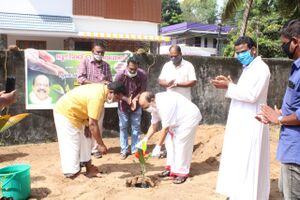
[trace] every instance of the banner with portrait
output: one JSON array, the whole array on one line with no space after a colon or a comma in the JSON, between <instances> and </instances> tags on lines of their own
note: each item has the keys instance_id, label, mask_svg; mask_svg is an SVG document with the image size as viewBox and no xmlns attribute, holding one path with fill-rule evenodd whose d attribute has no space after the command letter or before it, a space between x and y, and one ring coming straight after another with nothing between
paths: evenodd
<instances>
[{"instance_id":1,"label":"banner with portrait","mask_svg":"<svg viewBox=\"0 0 300 200\"><path fill-rule=\"evenodd\" d=\"M77 81L77 69L84 58L93 56L90 51L70 51L48 50L25 49L25 68L26 96L25 94L26 102L26 109L53 109L54 104L56 103L58 99L70 90L79 85ZM126 68L128 58L133 54L130 52L106 52L103 58L110 66L113 78L117 72L125 68Z\"/></svg>"}]
</instances>

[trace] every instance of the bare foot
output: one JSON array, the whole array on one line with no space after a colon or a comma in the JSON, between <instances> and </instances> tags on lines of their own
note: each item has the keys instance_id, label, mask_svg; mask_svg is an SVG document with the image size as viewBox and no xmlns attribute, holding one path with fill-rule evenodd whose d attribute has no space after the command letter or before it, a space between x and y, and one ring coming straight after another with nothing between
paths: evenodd
<instances>
[{"instance_id":1,"label":"bare foot","mask_svg":"<svg viewBox=\"0 0 300 200\"><path fill-rule=\"evenodd\" d=\"M87 171L85 175L86 177L91 178L95 177L97 178L101 178L102 176L97 167L93 165L92 164L90 168L89 166L89 170L88 168Z\"/></svg>"}]
</instances>

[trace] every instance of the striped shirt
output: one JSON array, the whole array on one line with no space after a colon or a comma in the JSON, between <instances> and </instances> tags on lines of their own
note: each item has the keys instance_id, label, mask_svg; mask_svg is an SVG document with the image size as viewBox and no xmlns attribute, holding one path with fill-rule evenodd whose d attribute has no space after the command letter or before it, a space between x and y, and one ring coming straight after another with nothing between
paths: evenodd
<instances>
[{"instance_id":1,"label":"striped shirt","mask_svg":"<svg viewBox=\"0 0 300 200\"><path fill-rule=\"evenodd\" d=\"M109 64L102 60L100 63L96 62L94 58L92 56L91 58L87 57L80 63L77 74L77 79L80 84L82 84L87 80L92 82L97 83L104 81L108 81L111 82L112 80L112 76Z\"/></svg>"}]
</instances>

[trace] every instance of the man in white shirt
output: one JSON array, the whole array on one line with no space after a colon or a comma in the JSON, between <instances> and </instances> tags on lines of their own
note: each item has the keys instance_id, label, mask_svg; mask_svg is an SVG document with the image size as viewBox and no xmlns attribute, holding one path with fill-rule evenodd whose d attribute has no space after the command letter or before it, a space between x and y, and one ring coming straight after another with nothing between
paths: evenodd
<instances>
[{"instance_id":1,"label":"man in white shirt","mask_svg":"<svg viewBox=\"0 0 300 200\"><path fill-rule=\"evenodd\" d=\"M180 47L176 45L172 45L169 50L169 55L171 60L164 65L162 69L161 73L159 77L159 84L163 87L164 87L169 91L174 91L179 93L186 97L187 99L191 100L191 87L192 87L197 83L194 66L189 62L183 59L182 56L181 49Z\"/></svg>"},{"instance_id":2,"label":"man in white shirt","mask_svg":"<svg viewBox=\"0 0 300 200\"><path fill-rule=\"evenodd\" d=\"M225 132L217 184L216 191L227 196L232 200L269 200L270 184L269 141L269 133L268 126L261 123L255 119L257 113L260 109L260 105L266 103L270 76L269 67L263 61L260 56L256 56L256 46L253 40L246 36L242 36L235 43L236 58L243 66L243 70L237 84L233 83L230 77L226 77L222 75L216 77L211 83L218 89L226 89L226 98L231 98L231 102Z\"/></svg>"},{"instance_id":3,"label":"man in white shirt","mask_svg":"<svg viewBox=\"0 0 300 200\"><path fill-rule=\"evenodd\" d=\"M160 132L161 136L157 144L152 152L152 156L157 157L160 155L160 151L162 143L165 141L167 152L167 162L166 169L158 176L163 177L171 176L175 177L173 184L179 184L184 183L189 174L190 165L192 158L193 147L195 136L199 122L202 118L200 111L196 105L183 96L175 92L168 91L166 92L162 92L155 95L150 92L143 92L139 99L139 103L142 108L151 113L151 124L146 135L140 144L147 141L159 128L159 122L161 122L162 128Z\"/></svg>"}]
</instances>

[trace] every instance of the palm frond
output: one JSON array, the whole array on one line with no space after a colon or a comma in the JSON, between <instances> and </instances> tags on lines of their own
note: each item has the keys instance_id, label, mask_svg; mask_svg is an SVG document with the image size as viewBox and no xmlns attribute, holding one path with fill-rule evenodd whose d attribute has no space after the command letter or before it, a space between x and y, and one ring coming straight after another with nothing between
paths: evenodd
<instances>
[{"instance_id":1,"label":"palm frond","mask_svg":"<svg viewBox=\"0 0 300 200\"><path fill-rule=\"evenodd\" d=\"M228 2L226 4L222 14L222 20L223 22L233 17L237 10L244 4L245 0L228 0Z\"/></svg>"},{"instance_id":2,"label":"palm frond","mask_svg":"<svg viewBox=\"0 0 300 200\"><path fill-rule=\"evenodd\" d=\"M298 17L300 14L300 1L298 0L277 0L278 6L280 9L279 11L282 16L287 18L291 18Z\"/></svg>"},{"instance_id":3,"label":"palm frond","mask_svg":"<svg viewBox=\"0 0 300 200\"><path fill-rule=\"evenodd\" d=\"M19 122L25 118L30 114L28 113L24 113L20 114L13 116L8 115L0 116L0 133L3 132L14 125Z\"/></svg>"}]
</instances>

